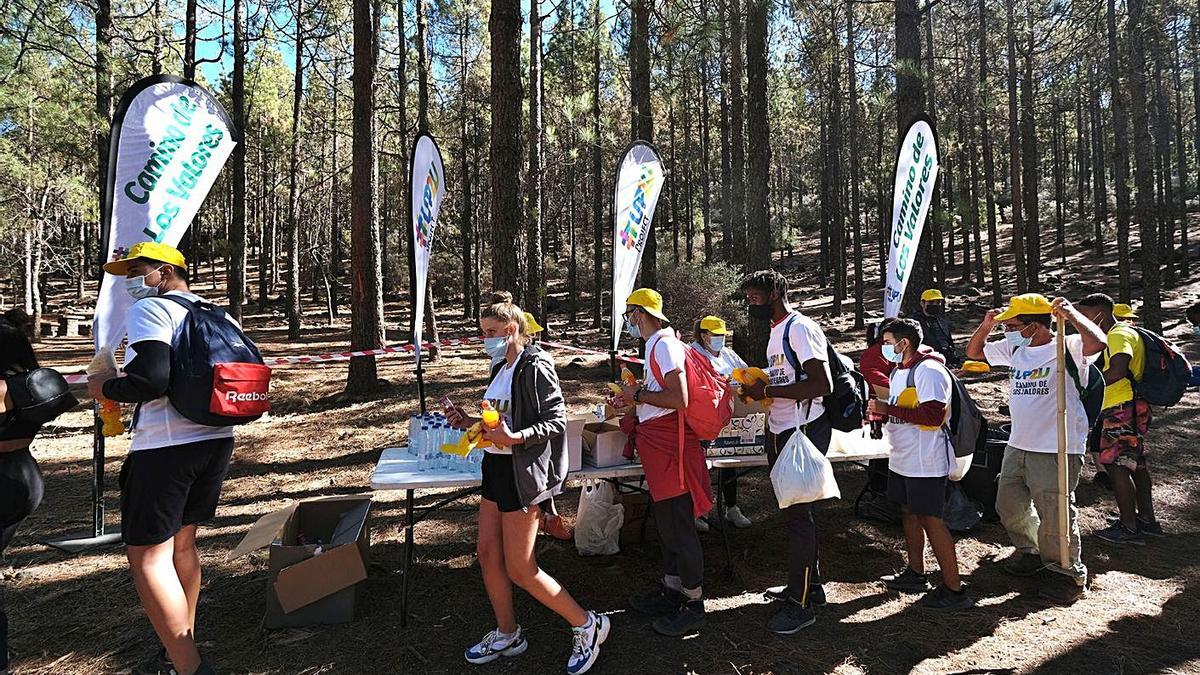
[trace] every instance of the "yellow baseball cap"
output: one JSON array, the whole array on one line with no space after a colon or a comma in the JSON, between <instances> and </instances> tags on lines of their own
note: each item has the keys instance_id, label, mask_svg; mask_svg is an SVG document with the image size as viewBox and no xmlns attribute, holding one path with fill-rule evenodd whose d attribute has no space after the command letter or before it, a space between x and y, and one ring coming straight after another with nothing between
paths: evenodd
<instances>
[{"instance_id":1,"label":"yellow baseball cap","mask_svg":"<svg viewBox=\"0 0 1200 675\"><path fill-rule=\"evenodd\" d=\"M727 335L731 333L727 329L725 321L718 317L710 315L703 318L700 323L701 330L706 331L714 335Z\"/></svg>"},{"instance_id":2,"label":"yellow baseball cap","mask_svg":"<svg viewBox=\"0 0 1200 675\"><path fill-rule=\"evenodd\" d=\"M626 305L639 307L651 315L663 321L670 321L663 313L663 302L661 294L652 289L642 288L634 291L626 300Z\"/></svg>"},{"instance_id":3,"label":"yellow baseball cap","mask_svg":"<svg viewBox=\"0 0 1200 675\"><path fill-rule=\"evenodd\" d=\"M1138 318L1138 316L1129 304L1121 303L1114 303L1113 315L1117 318Z\"/></svg>"},{"instance_id":4,"label":"yellow baseball cap","mask_svg":"<svg viewBox=\"0 0 1200 675\"><path fill-rule=\"evenodd\" d=\"M187 266L183 254L176 248L159 242L148 241L135 244L131 247L125 257L105 264L102 269L107 273L124 277L128 272L131 263L138 259L146 259L166 263L186 270Z\"/></svg>"},{"instance_id":5,"label":"yellow baseball cap","mask_svg":"<svg viewBox=\"0 0 1200 675\"><path fill-rule=\"evenodd\" d=\"M921 297L920 296L921 301L944 301L945 299L941 291L937 289L927 289L922 292Z\"/></svg>"},{"instance_id":6,"label":"yellow baseball cap","mask_svg":"<svg viewBox=\"0 0 1200 675\"><path fill-rule=\"evenodd\" d=\"M526 323L526 331L528 335L533 335L542 332L544 329L536 320L532 314L528 312L524 312L524 315Z\"/></svg>"},{"instance_id":7,"label":"yellow baseball cap","mask_svg":"<svg viewBox=\"0 0 1200 675\"><path fill-rule=\"evenodd\" d=\"M997 321L1006 321L1019 315L1032 314L1051 314L1051 303L1045 296L1035 293L1029 293L1011 297L1008 309L995 316Z\"/></svg>"}]
</instances>

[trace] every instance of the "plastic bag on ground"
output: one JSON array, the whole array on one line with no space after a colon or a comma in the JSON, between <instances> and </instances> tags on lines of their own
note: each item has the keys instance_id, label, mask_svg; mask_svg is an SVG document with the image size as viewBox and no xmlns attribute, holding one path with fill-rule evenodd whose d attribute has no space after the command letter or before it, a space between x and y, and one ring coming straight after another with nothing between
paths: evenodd
<instances>
[{"instance_id":1,"label":"plastic bag on ground","mask_svg":"<svg viewBox=\"0 0 1200 675\"><path fill-rule=\"evenodd\" d=\"M602 481L584 480L581 490L577 513L574 537L577 550L582 555L612 555L619 552L619 536L624 520L623 504L616 503L616 490L610 482Z\"/></svg>"},{"instance_id":2,"label":"plastic bag on ground","mask_svg":"<svg viewBox=\"0 0 1200 675\"><path fill-rule=\"evenodd\" d=\"M809 503L832 498L840 498L840 490L834 476L831 463L821 454L804 434L797 430L790 438L771 471L771 479L780 509L796 504Z\"/></svg>"}]
</instances>

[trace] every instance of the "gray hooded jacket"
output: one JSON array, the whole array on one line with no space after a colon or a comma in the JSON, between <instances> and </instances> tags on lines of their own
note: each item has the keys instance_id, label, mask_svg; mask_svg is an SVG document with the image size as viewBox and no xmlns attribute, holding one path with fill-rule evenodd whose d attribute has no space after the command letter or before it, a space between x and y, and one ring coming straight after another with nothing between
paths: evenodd
<instances>
[{"instance_id":1,"label":"gray hooded jacket","mask_svg":"<svg viewBox=\"0 0 1200 675\"><path fill-rule=\"evenodd\" d=\"M519 354L513 376L511 399L512 430L524 439L524 443L512 447L516 487L522 505L526 507L540 503L561 492L568 472L569 460L566 450L566 406L552 357L535 345L529 345ZM504 362L493 365L491 375L493 380Z\"/></svg>"}]
</instances>

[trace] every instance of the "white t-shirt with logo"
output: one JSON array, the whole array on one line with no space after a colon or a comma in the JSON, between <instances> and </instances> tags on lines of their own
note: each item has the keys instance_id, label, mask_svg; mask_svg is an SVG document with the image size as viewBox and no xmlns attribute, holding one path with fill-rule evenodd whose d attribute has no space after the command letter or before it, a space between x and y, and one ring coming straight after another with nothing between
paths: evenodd
<instances>
[{"instance_id":1,"label":"white t-shirt with logo","mask_svg":"<svg viewBox=\"0 0 1200 675\"><path fill-rule=\"evenodd\" d=\"M828 363L827 339L821 328L810 318L793 310L789 315L773 325L767 348L768 375L771 386L784 386L807 380L807 375L802 368L804 363L812 359ZM823 400L799 401L775 396L768 414L768 425L771 432L776 434L801 426L819 418L824 412ZM787 338L801 369L798 373L788 358L784 349L785 329L793 316Z\"/></svg>"},{"instance_id":2,"label":"white t-shirt with logo","mask_svg":"<svg viewBox=\"0 0 1200 675\"><path fill-rule=\"evenodd\" d=\"M213 439L231 438L234 434L233 427L216 427L197 424L186 418L173 407L167 395L141 404L138 409L136 423L132 430L131 452L180 445ZM135 302L129 310L126 319L128 346L126 350L126 363L131 362L137 355L133 345L146 341L155 341L174 346L188 315L187 309L171 300L147 298ZM171 290L167 295L177 295L192 301L201 300L194 294ZM226 315L232 324L238 323Z\"/></svg>"},{"instance_id":3,"label":"white t-shirt with logo","mask_svg":"<svg viewBox=\"0 0 1200 675\"><path fill-rule=\"evenodd\" d=\"M499 412L509 428L513 429L512 409L511 402L513 378L516 362L501 367L487 389L484 398L491 403L492 407ZM511 448L501 448L493 446L486 448L486 452L494 454L512 454Z\"/></svg>"},{"instance_id":4,"label":"white t-shirt with logo","mask_svg":"<svg viewBox=\"0 0 1200 675\"><path fill-rule=\"evenodd\" d=\"M1044 345L1023 347L1015 349L1004 340L987 343L984 348L984 354L989 364L996 366L1009 366L1011 387L1009 403L1012 422L1012 430L1009 445L1028 452L1057 453L1057 374L1056 347L1053 341ZM1084 405L1069 372L1066 376L1067 430L1067 453L1083 455L1089 430ZM1066 336L1066 352L1077 366L1082 386L1087 386L1089 360L1084 356L1082 338L1078 335Z\"/></svg>"},{"instance_id":5,"label":"white t-shirt with logo","mask_svg":"<svg viewBox=\"0 0 1200 675\"><path fill-rule=\"evenodd\" d=\"M644 372L644 389L648 392L662 392L664 388L655 375L650 363L651 358L657 364L659 373L665 378L673 371L685 369L686 359L685 345L675 334L673 329L666 327L653 334L647 341L646 364ZM639 402L637 406L638 420L643 423L670 414L677 411Z\"/></svg>"},{"instance_id":6,"label":"white t-shirt with logo","mask_svg":"<svg viewBox=\"0 0 1200 675\"><path fill-rule=\"evenodd\" d=\"M724 347L719 354L715 355L704 345L700 341L691 343L691 347L699 352L709 359L715 371L720 375L728 378L736 368L746 368L747 364L738 354L728 347Z\"/></svg>"},{"instance_id":7,"label":"white t-shirt with logo","mask_svg":"<svg viewBox=\"0 0 1200 675\"><path fill-rule=\"evenodd\" d=\"M891 448L888 460L888 468L900 475L913 478L949 476L950 471L949 459L953 452L948 438L941 426L933 429L891 419L887 427ZM918 362L912 369L896 369L890 376L889 403L907 408L934 401L944 403L949 411L952 383L949 373L944 367L929 359ZM908 385L910 370L913 374L915 393L904 394Z\"/></svg>"}]
</instances>

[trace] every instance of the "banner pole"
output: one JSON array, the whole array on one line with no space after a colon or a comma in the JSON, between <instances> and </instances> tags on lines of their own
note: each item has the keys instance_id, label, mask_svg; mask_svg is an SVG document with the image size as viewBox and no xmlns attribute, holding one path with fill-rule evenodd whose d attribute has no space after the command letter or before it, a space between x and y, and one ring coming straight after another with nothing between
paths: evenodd
<instances>
[{"instance_id":1,"label":"banner pole","mask_svg":"<svg viewBox=\"0 0 1200 675\"><path fill-rule=\"evenodd\" d=\"M418 322L423 321L423 316L418 316L416 256L416 243L414 217L412 203L412 183L417 144L420 140L422 134L418 134L410 150L409 169L405 185L407 233L409 248L410 304L412 316L411 335L416 337ZM426 414L426 408L421 345L414 340L415 372L420 415Z\"/></svg>"},{"instance_id":2,"label":"banner pole","mask_svg":"<svg viewBox=\"0 0 1200 675\"><path fill-rule=\"evenodd\" d=\"M92 487L93 505L93 538L101 538L105 533L103 493L104 489L105 441L102 431L102 421L99 415L99 402L95 401L93 405L93 483Z\"/></svg>"},{"instance_id":3,"label":"banner pole","mask_svg":"<svg viewBox=\"0 0 1200 675\"><path fill-rule=\"evenodd\" d=\"M1057 401L1057 462L1058 496L1059 562L1063 570L1070 570L1069 531L1069 506L1067 452L1066 383L1065 323L1062 317L1056 319Z\"/></svg>"}]
</instances>

